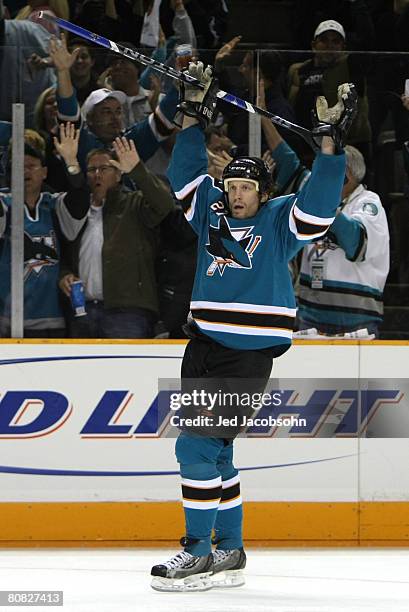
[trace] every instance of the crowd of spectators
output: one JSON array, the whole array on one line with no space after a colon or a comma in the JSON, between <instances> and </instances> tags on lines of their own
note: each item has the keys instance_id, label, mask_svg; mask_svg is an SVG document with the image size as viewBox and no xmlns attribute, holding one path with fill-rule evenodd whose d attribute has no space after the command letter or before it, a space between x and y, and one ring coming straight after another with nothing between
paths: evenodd
<instances>
[{"instance_id":1,"label":"crowd of spectators","mask_svg":"<svg viewBox=\"0 0 409 612\"><path fill-rule=\"evenodd\" d=\"M373 0L294 1L294 54L277 49L250 51L240 34L228 40L229 4L224 0L57 0L0 0L0 189L0 335L10 335L10 190L12 102L25 103L25 137L24 336L39 337L183 338L195 268L196 239L170 189L166 174L177 130L178 85L175 81L120 55L102 49L60 31L55 22L39 18L40 11L66 19L181 70L184 58L179 49L212 64L221 88L250 101L287 120L311 128L311 112L317 96L324 95L330 106L336 102L338 84L354 82L358 95L358 113L349 135L345 186L337 217L327 237L305 248L290 265L298 291L300 311L299 328L313 327L326 334L350 332L364 327L377 336L382 322L382 295L390 267L389 236L391 193L401 189L404 199L408 196L406 169L409 173L409 88L404 85L409 76L409 2ZM293 132L262 119L261 153L275 179L274 197L297 191L308 177L314 154L311 148ZM238 107L219 101L215 121L205 130L210 173L217 182L231 158L249 153L249 116ZM382 178L382 133L394 132L393 156L401 162L399 179L393 183ZM75 317L69 300L71 284L79 279L85 284L86 315ZM373 51L400 52L381 56Z\"/></svg>"}]
</instances>

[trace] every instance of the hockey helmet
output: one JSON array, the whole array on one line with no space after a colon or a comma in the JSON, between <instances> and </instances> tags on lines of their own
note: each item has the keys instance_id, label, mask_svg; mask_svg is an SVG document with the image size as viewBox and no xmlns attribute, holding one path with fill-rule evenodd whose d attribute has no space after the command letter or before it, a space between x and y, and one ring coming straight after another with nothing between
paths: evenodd
<instances>
[{"instance_id":1,"label":"hockey helmet","mask_svg":"<svg viewBox=\"0 0 409 612\"><path fill-rule=\"evenodd\" d=\"M227 201L228 189L229 182L233 180L246 180L255 183L259 195L270 193L272 178L267 165L262 159L255 157L239 157L232 160L225 168L222 175L223 190Z\"/></svg>"}]
</instances>

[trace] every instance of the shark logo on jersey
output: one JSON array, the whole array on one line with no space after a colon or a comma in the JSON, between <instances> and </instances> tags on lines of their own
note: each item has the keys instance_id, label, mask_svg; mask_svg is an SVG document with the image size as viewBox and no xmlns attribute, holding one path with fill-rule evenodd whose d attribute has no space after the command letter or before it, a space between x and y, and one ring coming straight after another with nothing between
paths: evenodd
<instances>
[{"instance_id":1,"label":"shark logo on jersey","mask_svg":"<svg viewBox=\"0 0 409 612\"><path fill-rule=\"evenodd\" d=\"M252 269L252 257L257 247L261 241L261 236L253 236L252 232L255 226L243 228L231 228L225 216L220 216L218 227L209 226L209 242L206 246L207 252L213 257L213 261L210 265L207 271L207 276L213 276L216 271L222 276L226 267L245 269Z\"/></svg>"},{"instance_id":2,"label":"shark logo on jersey","mask_svg":"<svg viewBox=\"0 0 409 612\"><path fill-rule=\"evenodd\" d=\"M24 235L24 279L25 281L32 272L39 274L44 266L56 265L59 261L59 257L56 248L56 238L55 234L52 230L48 236L32 236L25 232Z\"/></svg>"}]
</instances>

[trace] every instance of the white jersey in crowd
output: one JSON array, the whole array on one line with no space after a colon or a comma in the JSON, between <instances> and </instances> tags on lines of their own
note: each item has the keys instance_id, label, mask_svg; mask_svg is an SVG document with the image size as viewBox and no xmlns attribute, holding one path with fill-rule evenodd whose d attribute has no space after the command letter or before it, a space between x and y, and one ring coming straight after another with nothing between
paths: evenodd
<instances>
[{"instance_id":1,"label":"white jersey in crowd","mask_svg":"<svg viewBox=\"0 0 409 612\"><path fill-rule=\"evenodd\" d=\"M318 328L323 324L329 327L334 326L334 331L348 331L372 323L377 324L381 323L383 312L382 295L389 269L389 231L385 211L378 195L359 185L342 204L342 218L337 217L324 240L306 246L303 251L299 291L299 316L303 322ZM359 242L356 241L356 223L355 230L351 220L357 221L361 227Z\"/></svg>"}]
</instances>

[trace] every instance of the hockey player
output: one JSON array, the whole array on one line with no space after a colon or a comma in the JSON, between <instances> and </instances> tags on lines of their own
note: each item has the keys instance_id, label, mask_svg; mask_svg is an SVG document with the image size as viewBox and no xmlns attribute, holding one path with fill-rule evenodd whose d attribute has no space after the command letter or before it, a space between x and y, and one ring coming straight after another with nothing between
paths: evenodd
<instances>
[{"instance_id":1,"label":"hockey player","mask_svg":"<svg viewBox=\"0 0 409 612\"><path fill-rule=\"evenodd\" d=\"M261 160L249 157L233 160L223 172L223 189L218 188L207 172L207 159L203 129L211 118L215 105L215 88L210 69L199 62L189 64L189 73L203 82L204 90L186 86L181 108L184 113L183 128L177 138L168 174L175 193L184 208L186 218L198 236L198 262L191 304L190 339L182 364L182 380L201 379L207 383L213 379L239 378L256 379L265 387L271 372L273 358L282 355L290 346L296 312L294 296L287 263L300 248L313 238L323 236L334 218L341 194L345 170L344 137L356 111L356 97L353 86L345 85L340 88L338 104L330 110L323 100L317 109L319 120L332 124L331 137L324 137L308 183L298 194L269 200L269 172ZM246 562L242 537L242 508L238 470L233 466L233 441L225 436L185 428L176 441L176 456L180 466L186 534L180 541L184 549L168 561L152 568L152 588L162 591L207 590L216 586L239 586L245 582L241 572ZM214 529L216 548L213 554L211 536Z\"/></svg>"}]
</instances>

